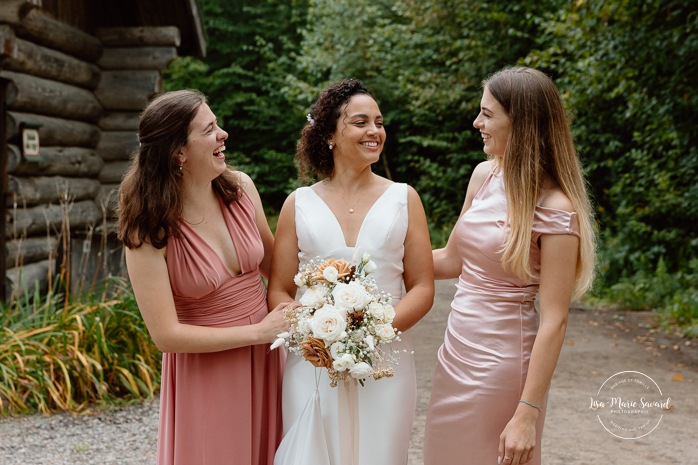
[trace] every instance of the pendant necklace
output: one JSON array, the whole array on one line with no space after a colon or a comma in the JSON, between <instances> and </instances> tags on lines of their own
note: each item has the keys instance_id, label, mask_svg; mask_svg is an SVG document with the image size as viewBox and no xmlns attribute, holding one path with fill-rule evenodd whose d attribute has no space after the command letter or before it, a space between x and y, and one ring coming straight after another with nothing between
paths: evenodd
<instances>
[{"instance_id":1,"label":"pendant necklace","mask_svg":"<svg viewBox=\"0 0 698 465\"><path fill-rule=\"evenodd\" d=\"M362 191L360 195L356 201L352 204L349 203L341 192L330 185L328 181L323 181L327 187L336 192L337 192L344 202L349 208L348 213L353 214L355 210L354 211L354 206L358 204L358 203L363 197L366 191L366 190Z\"/></svg>"}]
</instances>

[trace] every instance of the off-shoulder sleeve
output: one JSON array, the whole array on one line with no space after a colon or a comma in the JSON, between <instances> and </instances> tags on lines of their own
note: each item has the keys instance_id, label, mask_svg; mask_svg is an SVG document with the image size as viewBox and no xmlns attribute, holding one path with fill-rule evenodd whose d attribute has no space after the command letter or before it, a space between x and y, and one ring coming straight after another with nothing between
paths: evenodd
<instances>
[{"instance_id":1,"label":"off-shoulder sleeve","mask_svg":"<svg viewBox=\"0 0 698 465\"><path fill-rule=\"evenodd\" d=\"M544 234L569 234L580 238L580 230L577 212L572 212L539 206L537 206L534 217L533 228L533 233L536 238Z\"/></svg>"}]
</instances>

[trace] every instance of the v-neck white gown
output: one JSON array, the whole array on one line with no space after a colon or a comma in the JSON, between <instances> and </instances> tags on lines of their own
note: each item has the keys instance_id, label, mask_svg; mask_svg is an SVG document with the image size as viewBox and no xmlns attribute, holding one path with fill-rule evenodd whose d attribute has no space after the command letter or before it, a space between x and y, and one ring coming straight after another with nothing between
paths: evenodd
<instances>
[{"instance_id":1,"label":"v-neck white gown","mask_svg":"<svg viewBox=\"0 0 698 465\"><path fill-rule=\"evenodd\" d=\"M403 268L404 242L408 226L407 185L395 183L388 188L369 210L360 228L355 247L348 247L337 219L324 201L309 187L299 188L295 194L295 214L300 265L316 258L342 258L349 261L367 251L377 266L375 276L378 286L391 294L395 306L403 294ZM393 346L402 349L399 354L394 377L377 380L367 379L364 386L358 386L358 465L406 465L416 403L416 375L410 333L405 331ZM289 354L284 374L282 399L284 434L292 430L299 438L294 441L308 441L308 447L296 447L296 457L281 459L277 453L278 464L341 465L351 463L342 455L340 441L347 441L346 437L340 435L345 416L339 414L338 388L330 387L326 369L315 367L297 355ZM325 447L319 443L324 435ZM321 414L322 422L307 419L319 419Z\"/></svg>"}]
</instances>

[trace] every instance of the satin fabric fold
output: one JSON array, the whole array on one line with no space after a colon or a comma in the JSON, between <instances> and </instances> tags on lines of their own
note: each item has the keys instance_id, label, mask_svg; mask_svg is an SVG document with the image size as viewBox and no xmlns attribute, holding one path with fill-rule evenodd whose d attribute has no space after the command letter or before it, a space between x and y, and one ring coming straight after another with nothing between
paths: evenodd
<instances>
[{"instance_id":1,"label":"satin fabric fold","mask_svg":"<svg viewBox=\"0 0 698 465\"><path fill-rule=\"evenodd\" d=\"M454 236L462 262L462 268L451 306L443 343L439 349L425 428L424 465L497 465L499 436L516 410L526 380L531 352L538 328L538 316L535 306L540 270L540 251L537 239L543 234L570 234L580 236L576 213L537 207L534 214L530 261L533 278L527 283L502 267L501 250L508 233L506 226L506 198L501 176L490 173L469 208L455 227ZM537 445L531 465L540 465L540 447L545 416L545 401L537 422Z\"/></svg>"}]
</instances>

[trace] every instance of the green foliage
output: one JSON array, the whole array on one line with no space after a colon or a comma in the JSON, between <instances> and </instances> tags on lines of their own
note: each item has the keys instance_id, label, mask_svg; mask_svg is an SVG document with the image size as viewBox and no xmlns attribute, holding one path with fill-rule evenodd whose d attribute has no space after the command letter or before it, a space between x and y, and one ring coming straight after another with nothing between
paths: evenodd
<instances>
[{"instance_id":1,"label":"green foliage","mask_svg":"<svg viewBox=\"0 0 698 465\"><path fill-rule=\"evenodd\" d=\"M66 302L62 295L52 292L43 295L38 292L21 298L0 312L0 413L7 414L38 412L81 411L96 403L111 403L121 400L151 398L159 387L161 354L154 345L141 318L133 295L125 284L120 283L115 297L100 296L92 302Z\"/></svg>"},{"instance_id":2,"label":"green foliage","mask_svg":"<svg viewBox=\"0 0 698 465\"><path fill-rule=\"evenodd\" d=\"M166 73L166 89L197 88L208 96L212 110L217 115L220 125L230 134L226 143L228 159L236 166L251 175L268 208L278 210L287 194L292 188L295 175L294 155L296 138L304 122L303 114L289 102L286 85L287 75L293 74L295 56L300 39L299 24L304 20L305 2L297 0L248 2L239 0L201 0L203 19L208 37L208 55L205 62L185 57L175 60Z\"/></svg>"},{"instance_id":3,"label":"green foliage","mask_svg":"<svg viewBox=\"0 0 698 465\"><path fill-rule=\"evenodd\" d=\"M693 259L686 270L676 273L670 273L663 259L659 259L656 269L651 272L639 272L632 276L622 278L617 282L596 292L597 297L594 303L599 305L614 306L630 310L656 311L664 323L670 325L677 325L686 328L684 332L687 337L698 337L696 330L698 326L698 259Z\"/></svg>"},{"instance_id":4,"label":"green foliage","mask_svg":"<svg viewBox=\"0 0 698 465\"><path fill-rule=\"evenodd\" d=\"M549 72L562 92L572 117L575 136L594 196L601 233L599 293L633 308L670 308L671 320L690 326L694 320L696 284L689 264L698 257L698 97L694 81L698 71L698 10L692 0L597 0L524 2L443 0L325 0L285 1L201 0L210 52L205 62L183 58L172 64L166 81L168 88L198 87L211 97L211 105L230 135L228 149L235 163L253 176L267 206L277 211L287 193L296 185L293 153L304 116L319 91L331 81L348 77L360 78L374 94L384 114L388 140L377 172L415 187L423 199L435 245L444 242L460 210L472 168L484 158L481 142L471 123L478 111L482 80L505 65L524 64ZM664 281L677 284L668 291L658 291Z\"/></svg>"},{"instance_id":5,"label":"green foliage","mask_svg":"<svg viewBox=\"0 0 698 465\"><path fill-rule=\"evenodd\" d=\"M574 109L575 132L580 153L585 161L596 200L603 234L601 247L602 269L606 280L611 283L641 273L652 273L661 258L671 273L685 268L698 252L698 189L695 180L698 170L698 95L695 91L695 77L698 72L698 16L694 4L684 1L668 1L625 0L614 2L578 2L546 23L545 35L540 42L547 47L526 57L527 64L545 67L557 76L557 82L564 90L569 106Z\"/></svg>"}]
</instances>

